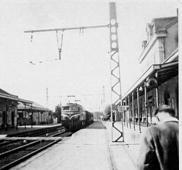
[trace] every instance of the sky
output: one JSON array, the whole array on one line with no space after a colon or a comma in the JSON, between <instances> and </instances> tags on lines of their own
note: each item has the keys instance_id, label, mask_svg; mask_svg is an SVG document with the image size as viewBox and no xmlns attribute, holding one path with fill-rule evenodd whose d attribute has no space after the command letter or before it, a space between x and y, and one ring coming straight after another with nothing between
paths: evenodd
<instances>
[{"instance_id":1,"label":"sky","mask_svg":"<svg viewBox=\"0 0 182 170\"><path fill-rule=\"evenodd\" d=\"M29 30L54 28L77 27L92 25L100 25L109 23L109 0L15 0L0 0L0 56L1 60L0 65L0 88L27 100L31 100L50 108L54 109L56 105L70 101L77 100L87 108L93 110L101 110L103 107L103 99L106 104L111 102L110 91L110 58L109 53L110 49L109 40L109 28L104 28L83 30L65 31L63 34L63 42L61 60L58 60L58 46L55 32L34 33L31 42L31 35L23 32ZM178 4L178 0L124 0L120 1L116 1L119 43L119 48L122 95L126 92L141 73L138 59L142 51L142 41L146 39L146 24L150 22L153 18L175 16ZM48 89L48 101L46 95L46 89ZM76 97L67 97L73 95Z\"/></svg>"}]
</instances>

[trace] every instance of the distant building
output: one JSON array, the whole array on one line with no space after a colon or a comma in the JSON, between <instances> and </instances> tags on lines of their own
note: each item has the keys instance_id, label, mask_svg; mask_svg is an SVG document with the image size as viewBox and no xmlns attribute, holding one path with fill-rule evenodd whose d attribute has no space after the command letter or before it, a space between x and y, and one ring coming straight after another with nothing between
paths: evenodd
<instances>
[{"instance_id":1,"label":"distant building","mask_svg":"<svg viewBox=\"0 0 182 170\"><path fill-rule=\"evenodd\" d=\"M15 95L9 93L4 90L0 89L0 130L6 130L9 128L15 128L19 126L19 125L44 124L49 124L53 122L51 110L40 105L32 101L22 99Z\"/></svg>"},{"instance_id":2,"label":"distant building","mask_svg":"<svg viewBox=\"0 0 182 170\"><path fill-rule=\"evenodd\" d=\"M166 104L170 105L174 108L176 113L176 117L180 116L179 115L178 110L178 59L179 56L178 51L178 17L170 17L166 18L157 18L153 19L151 23L147 25L146 32L147 30L147 40L142 42L142 52L139 58L139 62L141 67L142 73L135 83L131 87L123 97L122 100L122 105L128 105L128 109L125 116L126 120L124 120L135 125L136 124L143 124L148 125L152 123L153 117L153 112L156 107L160 104Z\"/></svg>"},{"instance_id":3,"label":"distant building","mask_svg":"<svg viewBox=\"0 0 182 170\"><path fill-rule=\"evenodd\" d=\"M18 100L18 96L11 94L1 89L0 90L0 129L6 129L10 127L16 127L17 123L17 110Z\"/></svg>"},{"instance_id":4,"label":"distant building","mask_svg":"<svg viewBox=\"0 0 182 170\"><path fill-rule=\"evenodd\" d=\"M18 105L18 125L33 125L48 124L53 123L52 113L50 109L46 108L45 107L38 104L37 103L22 99L21 98L21 102Z\"/></svg>"}]
</instances>

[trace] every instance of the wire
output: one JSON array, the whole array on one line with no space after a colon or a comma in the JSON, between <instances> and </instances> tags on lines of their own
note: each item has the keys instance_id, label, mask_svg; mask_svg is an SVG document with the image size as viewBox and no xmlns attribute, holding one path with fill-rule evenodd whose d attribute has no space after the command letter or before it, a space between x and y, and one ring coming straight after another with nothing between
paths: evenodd
<instances>
[{"instance_id":1,"label":"wire","mask_svg":"<svg viewBox=\"0 0 182 170\"><path fill-rule=\"evenodd\" d=\"M55 58L54 59L41 61L41 60L36 62L30 61L29 62L30 64L35 65L46 63L53 62L58 60L60 59Z\"/></svg>"}]
</instances>

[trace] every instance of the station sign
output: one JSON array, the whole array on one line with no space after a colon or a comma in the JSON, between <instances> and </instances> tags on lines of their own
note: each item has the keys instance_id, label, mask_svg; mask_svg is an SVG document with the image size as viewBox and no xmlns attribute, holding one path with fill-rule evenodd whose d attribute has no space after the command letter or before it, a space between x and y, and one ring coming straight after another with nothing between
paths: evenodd
<instances>
[{"instance_id":1,"label":"station sign","mask_svg":"<svg viewBox=\"0 0 182 170\"><path fill-rule=\"evenodd\" d=\"M122 106L118 106L118 111L121 112L127 111L129 108L129 106L128 105L124 105Z\"/></svg>"}]
</instances>

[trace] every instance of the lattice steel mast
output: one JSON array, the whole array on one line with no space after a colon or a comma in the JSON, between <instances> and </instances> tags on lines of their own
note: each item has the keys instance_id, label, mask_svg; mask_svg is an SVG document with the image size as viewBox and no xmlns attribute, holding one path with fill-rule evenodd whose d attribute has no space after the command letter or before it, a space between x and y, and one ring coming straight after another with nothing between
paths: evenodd
<instances>
[{"instance_id":1,"label":"lattice steel mast","mask_svg":"<svg viewBox=\"0 0 182 170\"><path fill-rule=\"evenodd\" d=\"M121 89L120 70L120 64L119 53L118 34L118 27L116 11L116 4L113 2L111 2L110 5L110 50L111 68L111 102L112 100L111 106L111 110L112 128L113 128L117 131L118 131L120 135L119 136L117 139L113 140L113 142L117 142L122 137L123 140L121 141L124 141L123 128L123 121L122 124L122 131L119 130L115 125L115 120L118 113L118 106L121 105ZM115 106L115 108L112 107ZM113 139L113 136L112 137Z\"/></svg>"}]
</instances>

